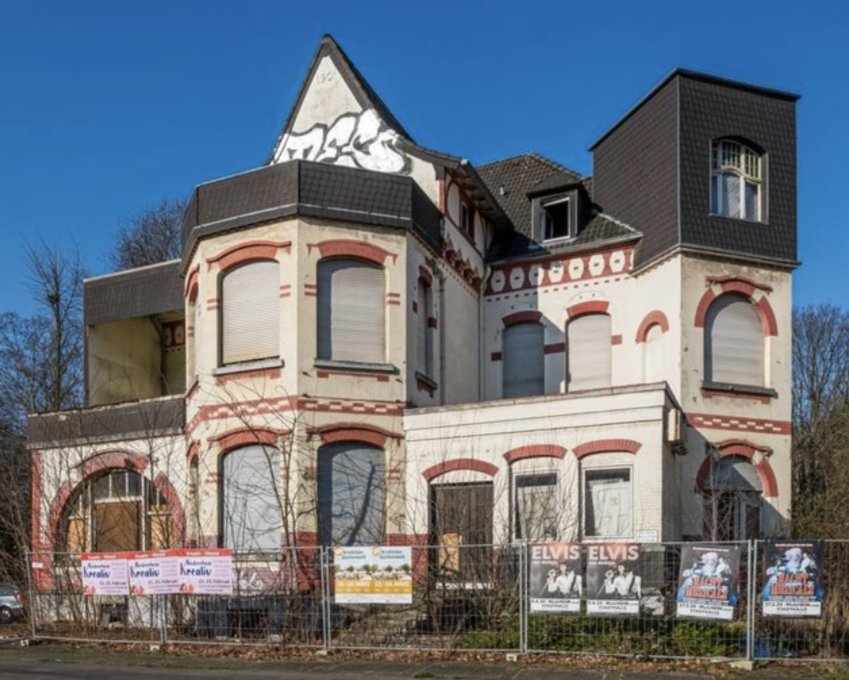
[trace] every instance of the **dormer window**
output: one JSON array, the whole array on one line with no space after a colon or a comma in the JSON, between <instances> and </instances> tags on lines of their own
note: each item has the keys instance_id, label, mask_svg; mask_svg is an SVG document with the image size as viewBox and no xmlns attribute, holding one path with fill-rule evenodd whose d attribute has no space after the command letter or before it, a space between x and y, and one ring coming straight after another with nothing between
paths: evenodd
<instances>
[{"instance_id":1,"label":"dormer window","mask_svg":"<svg viewBox=\"0 0 849 680\"><path fill-rule=\"evenodd\" d=\"M471 205L461 201L460 208L460 226L463 231L470 236L474 238L474 207Z\"/></svg>"},{"instance_id":2,"label":"dormer window","mask_svg":"<svg viewBox=\"0 0 849 680\"><path fill-rule=\"evenodd\" d=\"M543 240L549 240L561 238L566 238L570 236L570 200L562 197L548 201L542 201L540 205L540 213L542 228Z\"/></svg>"},{"instance_id":3,"label":"dormer window","mask_svg":"<svg viewBox=\"0 0 849 680\"><path fill-rule=\"evenodd\" d=\"M743 143L732 140L717 140L712 145L711 170L711 197L710 210L712 214L733 218L754 221L762 221L763 181L763 162L762 155Z\"/></svg>"}]
</instances>

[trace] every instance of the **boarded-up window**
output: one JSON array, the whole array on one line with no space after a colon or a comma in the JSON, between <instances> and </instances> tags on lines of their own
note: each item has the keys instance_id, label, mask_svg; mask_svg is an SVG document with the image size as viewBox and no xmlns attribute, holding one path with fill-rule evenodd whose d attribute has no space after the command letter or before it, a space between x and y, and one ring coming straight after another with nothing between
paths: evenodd
<instances>
[{"instance_id":1,"label":"boarded-up window","mask_svg":"<svg viewBox=\"0 0 849 680\"><path fill-rule=\"evenodd\" d=\"M626 538L632 535L632 489L630 468L590 470L585 471L584 508L584 537Z\"/></svg>"},{"instance_id":2,"label":"boarded-up window","mask_svg":"<svg viewBox=\"0 0 849 680\"><path fill-rule=\"evenodd\" d=\"M544 327L535 321L511 325L505 328L503 336L503 394L505 398L544 394Z\"/></svg>"},{"instance_id":3,"label":"boarded-up window","mask_svg":"<svg viewBox=\"0 0 849 680\"><path fill-rule=\"evenodd\" d=\"M762 484L757 471L749 459L739 456L726 456L721 458L712 465L703 487L705 494L705 535L712 540L746 540L760 537L760 517L762 493Z\"/></svg>"},{"instance_id":4,"label":"boarded-up window","mask_svg":"<svg viewBox=\"0 0 849 680\"><path fill-rule=\"evenodd\" d=\"M223 278L221 294L222 316L222 363L227 364L279 356L279 264L275 261L262 261L244 265L226 273Z\"/></svg>"},{"instance_id":5,"label":"boarded-up window","mask_svg":"<svg viewBox=\"0 0 849 680\"><path fill-rule=\"evenodd\" d=\"M355 442L338 442L321 447L318 454L318 494L319 540L322 545L354 546L359 545L381 545L385 539L385 523L386 483L385 454L382 449Z\"/></svg>"},{"instance_id":6,"label":"boarded-up window","mask_svg":"<svg viewBox=\"0 0 849 680\"><path fill-rule=\"evenodd\" d=\"M431 486L431 542L437 547L431 557L441 577L459 577L464 580L482 582L489 579L491 568L491 554L493 514L493 487L490 482L478 483L435 485Z\"/></svg>"},{"instance_id":7,"label":"boarded-up window","mask_svg":"<svg viewBox=\"0 0 849 680\"><path fill-rule=\"evenodd\" d=\"M223 459L222 472L223 497L222 532L224 546L239 551L277 551L281 546L282 513L278 495L280 475L280 455L277 450L267 446L253 445L230 451Z\"/></svg>"},{"instance_id":8,"label":"boarded-up window","mask_svg":"<svg viewBox=\"0 0 849 680\"><path fill-rule=\"evenodd\" d=\"M646 333L643 345L643 374L644 382L657 382L665 379L663 347L662 343L663 335L662 327L658 324L653 324Z\"/></svg>"},{"instance_id":9,"label":"boarded-up window","mask_svg":"<svg viewBox=\"0 0 849 680\"><path fill-rule=\"evenodd\" d=\"M567 369L567 383L569 391L607 387L611 385L611 326L610 317L605 314L589 314L572 319L567 325L567 346L568 350Z\"/></svg>"},{"instance_id":10,"label":"boarded-up window","mask_svg":"<svg viewBox=\"0 0 849 680\"><path fill-rule=\"evenodd\" d=\"M355 259L334 259L320 262L318 266L318 317L317 321L318 347L318 358L369 363L383 363L385 359L384 296L384 272L382 268Z\"/></svg>"},{"instance_id":11,"label":"boarded-up window","mask_svg":"<svg viewBox=\"0 0 849 680\"><path fill-rule=\"evenodd\" d=\"M755 308L748 299L738 295L727 294L719 297L709 308L705 327L705 377L709 382L756 386L764 386L764 343L763 330L760 318Z\"/></svg>"},{"instance_id":12,"label":"boarded-up window","mask_svg":"<svg viewBox=\"0 0 849 680\"><path fill-rule=\"evenodd\" d=\"M432 330L429 324L429 318L433 315L431 287L423 280L419 279L417 285L417 304L416 315L417 337L417 363L418 371L428 377L433 377L433 345Z\"/></svg>"}]
</instances>

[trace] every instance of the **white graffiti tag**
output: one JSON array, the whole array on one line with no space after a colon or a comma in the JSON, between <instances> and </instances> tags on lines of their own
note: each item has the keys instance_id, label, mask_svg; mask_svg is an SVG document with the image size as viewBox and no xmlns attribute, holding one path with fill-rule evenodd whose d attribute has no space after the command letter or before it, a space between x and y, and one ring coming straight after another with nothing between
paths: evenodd
<instances>
[{"instance_id":1,"label":"white graffiti tag","mask_svg":"<svg viewBox=\"0 0 849 680\"><path fill-rule=\"evenodd\" d=\"M410 173L410 159L401 148L400 136L382 121L373 107L358 114L343 114L329 127L319 123L303 133L290 133L285 135L275 155L275 162L282 162L295 159L322 162L389 173L406 174Z\"/></svg>"}]
</instances>

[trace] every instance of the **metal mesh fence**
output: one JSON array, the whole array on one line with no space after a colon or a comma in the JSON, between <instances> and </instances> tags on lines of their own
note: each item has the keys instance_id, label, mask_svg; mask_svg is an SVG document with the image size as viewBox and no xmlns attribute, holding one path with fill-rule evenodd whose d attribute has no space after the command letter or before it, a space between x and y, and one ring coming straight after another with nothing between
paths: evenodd
<instances>
[{"instance_id":1,"label":"metal mesh fence","mask_svg":"<svg viewBox=\"0 0 849 680\"><path fill-rule=\"evenodd\" d=\"M602 597L598 582L592 583L586 545L581 547L583 582L570 612L560 605L541 612L538 598L545 598L546 584L534 562L533 546L522 544L507 546L475 545L413 546L405 574L412 577L412 598L392 604L363 604L342 601L333 588L341 568L332 549L293 548L269 554L238 554L233 557L233 595L221 596L198 595L92 596L84 593L79 554L29 554L28 613L32 638L163 644L247 644L338 649L459 650L675 657L706 657L849 661L849 582L843 577L849 567L849 541L823 541L816 556L821 611L810 617L764 615L765 584L776 556L765 541L722 544L732 553L736 592L727 619L682 618L678 609L682 580L694 543L641 544L637 594L630 610L591 611L592 598ZM612 566L605 577L613 584L616 577ZM625 595L612 587L613 600ZM550 583L558 577L552 564Z\"/></svg>"}]
</instances>

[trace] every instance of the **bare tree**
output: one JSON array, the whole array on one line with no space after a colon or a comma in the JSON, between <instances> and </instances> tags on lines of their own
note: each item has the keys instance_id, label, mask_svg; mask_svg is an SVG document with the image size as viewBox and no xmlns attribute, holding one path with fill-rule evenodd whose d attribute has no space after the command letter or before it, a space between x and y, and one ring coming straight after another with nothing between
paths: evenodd
<instances>
[{"instance_id":1,"label":"bare tree","mask_svg":"<svg viewBox=\"0 0 849 680\"><path fill-rule=\"evenodd\" d=\"M844 499L846 486L849 482L849 469L846 464L849 459L849 312L834 306L821 305L796 309L793 320L793 420L794 432L793 455L793 521L795 534L829 537L849 537L849 516Z\"/></svg>"},{"instance_id":2,"label":"bare tree","mask_svg":"<svg viewBox=\"0 0 849 680\"><path fill-rule=\"evenodd\" d=\"M181 254L181 225L186 206L185 202L164 199L157 204L143 209L121 228L116 236L113 250L109 257L111 266L116 270L120 270L138 267L179 258Z\"/></svg>"}]
</instances>

